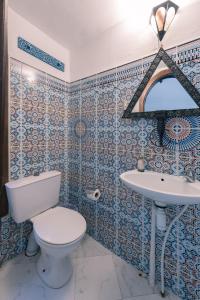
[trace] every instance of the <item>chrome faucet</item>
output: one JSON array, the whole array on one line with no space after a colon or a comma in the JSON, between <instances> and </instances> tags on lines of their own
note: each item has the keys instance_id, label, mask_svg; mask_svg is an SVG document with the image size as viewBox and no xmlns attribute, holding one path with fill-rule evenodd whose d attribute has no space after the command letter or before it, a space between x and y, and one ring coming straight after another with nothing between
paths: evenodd
<instances>
[{"instance_id":1,"label":"chrome faucet","mask_svg":"<svg viewBox=\"0 0 200 300\"><path fill-rule=\"evenodd\" d=\"M184 177L185 177L186 181L187 182L191 183L195 182L195 172L194 171L190 169L186 174Z\"/></svg>"}]
</instances>

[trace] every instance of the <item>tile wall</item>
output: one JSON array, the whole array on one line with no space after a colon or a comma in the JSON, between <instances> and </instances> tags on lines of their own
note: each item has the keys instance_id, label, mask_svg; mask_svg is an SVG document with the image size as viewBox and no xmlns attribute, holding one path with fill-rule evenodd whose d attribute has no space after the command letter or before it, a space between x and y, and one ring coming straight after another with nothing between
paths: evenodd
<instances>
[{"instance_id":1,"label":"tile wall","mask_svg":"<svg viewBox=\"0 0 200 300\"><path fill-rule=\"evenodd\" d=\"M10 59L10 101L9 106L10 116L10 132L9 136L10 142L9 152L10 158L10 178L11 180L30 175L35 171L43 172L44 171L57 169L62 171L62 183L60 197L60 201L62 205L64 204L65 190L65 162L66 156L65 151L66 129L65 122L67 110L67 105L69 90L68 84L45 73L41 72L18 61ZM1 219L1 225L0 260L3 261L11 258L24 251L27 242L27 238L32 228L30 222L25 222L22 224L16 224L9 216Z\"/></svg>"},{"instance_id":2,"label":"tile wall","mask_svg":"<svg viewBox=\"0 0 200 300\"><path fill-rule=\"evenodd\" d=\"M180 175L192 167L198 179L200 175L199 158L200 117L174 118L166 120L166 126L169 130L164 134L164 148L158 147L158 138L156 128L156 121L144 119L125 120L121 118L123 111L137 88L152 60L153 56L91 77L69 85L46 74L11 59L10 67L10 178L14 179L28 175L35 169L41 171L53 169L58 169L62 171L63 176L60 199L62 205L79 210L87 220L89 234L108 248L145 273L149 270L151 200L145 199L140 195L127 189L119 180L119 176L123 171L135 168L139 157L144 156L147 169L171 174ZM199 271L200 259L200 207L191 206L176 225L172 229L166 248L165 273L166 285L184 299L200 299L200 275ZM18 226L9 217L2 219L1 250L2 259L6 260L23 251L26 244L26 240L31 228L28 222ZM168 52L196 87L200 90L200 43L197 41L168 51ZM158 282L160 278L159 261L163 236L162 232L157 231L156 242L157 270L156 275ZM86 190L99 187L102 195L98 202L92 202L86 196ZM167 221L177 214L181 207L168 207L167 212Z\"/></svg>"},{"instance_id":3,"label":"tile wall","mask_svg":"<svg viewBox=\"0 0 200 300\"><path fill-rule=\"evenodd\" d=\"M147 169L177 175L181 175L191 167L199 180L200 117L193 117L173 118L166 120L167 130L164 137L164 148L159 147L155 120L140 119L126 120L121 118L124 109L131 99L154 57L150 57L77 82L71 85L68 107L68 168L69 202L72 207L80 211L87 220L88 228L88 233L107 247L145 273L149 273L150 232L151 200L145 199L140 195L127 189L119 180L119 175L124 171L135 168L139 157L144 156ZM177 224L173 227L167 243L165 262L165 280L167 286L184 299L200 299L200 275L199 271L200 259L200 237L199 233L200 217L200 207L191 206ZM200 46L199 41L167 51L187 76L200 91ZM163 233L157 230L156 237L156 255L157 259L156 274L157 281L160 281L160 258ZM97 203L90 201L86 196L86 189L100 188L101 198ZM179 212L180 207L168 207L167 212L167 223Z\"/></svg>"}]
</instances>

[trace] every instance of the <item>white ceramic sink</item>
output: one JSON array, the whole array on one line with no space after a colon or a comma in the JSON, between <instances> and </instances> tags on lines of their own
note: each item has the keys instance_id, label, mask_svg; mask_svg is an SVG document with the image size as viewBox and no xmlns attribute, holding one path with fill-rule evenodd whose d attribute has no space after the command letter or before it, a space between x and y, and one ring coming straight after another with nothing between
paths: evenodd
<instances>
[{"instance_id":1,"label":"white ceramic sink","mask_svg":"<svg viewBox=\"0 0 200 300\"><path fill-rule=\"evenodd\" d=\"M196 181L193 183L186 182L185 178L182 176L176 176L154 172L151 171L139 172L136 169L131 171L127 171L120 175L122 182L131 189L151 199L159 202L165 204L176 204L180 205L191 204L200 204L200 182Z\"/></svg>"}]
</instances>

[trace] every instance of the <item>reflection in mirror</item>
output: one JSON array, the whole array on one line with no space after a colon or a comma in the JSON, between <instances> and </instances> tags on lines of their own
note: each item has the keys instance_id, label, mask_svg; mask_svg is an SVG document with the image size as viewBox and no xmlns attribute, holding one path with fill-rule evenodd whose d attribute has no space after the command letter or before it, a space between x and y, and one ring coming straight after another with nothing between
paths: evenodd
<instances>
[{"instance_id":1,"label":"reflection in mirror","mask_svg":"<svg viewBox=\"0 0 200 300\"><path fill-rule=\"evenodd\" d=\"M192 98L186 91L179 82L173 75L166 75L166 76L159 79L155 81L149 89L144 102L144 106L143 111L149 112L150 111L174 110L187 109L198 108L197 104L196 104Z\"/></svg>"}]
</instances>

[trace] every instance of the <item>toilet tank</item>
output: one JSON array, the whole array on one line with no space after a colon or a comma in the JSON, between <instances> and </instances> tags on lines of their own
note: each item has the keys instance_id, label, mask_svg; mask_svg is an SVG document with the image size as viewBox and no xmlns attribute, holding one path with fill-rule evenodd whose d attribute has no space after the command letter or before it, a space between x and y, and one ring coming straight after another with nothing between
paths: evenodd
<instances>
[{"instance_id":1,"label":"toilet tank","mask_svg":"<svg viewBox=\"0 0 200 300\"><path fill-rule=\"evenodd\" d=\"M15 221L15 222L20 223L25 221L56 205L59 200L59 194L61 178L61 173L58 171L50 171L42 173L38 176L31 176L20 179L6 183L6 188L11 215Z\"/></svg>"}]
</instances>

